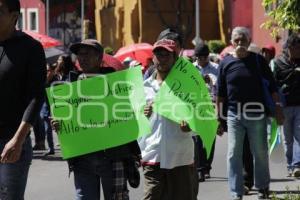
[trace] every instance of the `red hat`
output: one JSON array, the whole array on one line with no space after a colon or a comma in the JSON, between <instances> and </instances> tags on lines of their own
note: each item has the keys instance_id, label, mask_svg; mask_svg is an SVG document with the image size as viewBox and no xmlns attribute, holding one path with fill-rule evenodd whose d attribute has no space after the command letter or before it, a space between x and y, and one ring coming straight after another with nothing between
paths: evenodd
<instances>
[{"instance_id":1,"label":"red hat","mask_svg":"<svg viewBox=\"0 0 300 200\"><path fill-rule=\"evenodd\" d=\"M165 49L170 52L175 52L176 50L176 43L172 40L167 39L163 39L158 41L154 44L153 52L154 52L158 49L161 48Z\"/></svg>"},{"instance_id":2,"label":"red hat","mask_svg":"<svg viewBox=\"0 0 300 200\"><path fill-rule=\"evenodd\" d=\"M276 53L276 50L274 46L272 45L265 45L264 47L263 45L262 51L267 51L272 55L270 56L274 57Z\"/></svg>"}]
</instances>

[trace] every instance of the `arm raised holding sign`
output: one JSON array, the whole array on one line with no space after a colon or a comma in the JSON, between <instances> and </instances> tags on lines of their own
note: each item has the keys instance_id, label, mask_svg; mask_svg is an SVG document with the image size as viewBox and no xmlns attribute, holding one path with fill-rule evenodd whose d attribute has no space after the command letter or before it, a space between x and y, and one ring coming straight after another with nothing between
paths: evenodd
<instances>
[{"instance_id":1,"label":"arm raised holding sign","mask_svg":"<svg viewBox=\"0 0 300 200\"><path fill-rule=\"evenodd\" d=\"M136 167L135 159L139 158L140 151L136 140L117 146L112 146L114 138L121 142L119 133L111 133L110 126L122 122L116 118L108 118L102 121L97 122L90 120L87 124L81 125L71 118L71 120L63 117L59 118L54 115L51 119L51 125L55 131L60 133L61 148L64 148L70 171L74 172L74 177L76 197L84 197L88 198L87 194L94 198L100 199L99 186L90 181L92 179L99 183L104 177L106 180L102 187L105 199L112 199L119 196L123 199L129 199L127 187L127 180L130 186L134 187L138 187L139 183L139 173ZM100 67L103 56L103 48L95 39L86 39L81 42L71 45L70 51L76 55L80 66L82 70L82 74L73 72L69 79L70 82L81 81L89 81L84 79L90 79L94 76L104 75L116 71L112 68L108 67ZM83 105L87 102L85 98L75 98L66 103L77 108L76 112L69 112L72 117L77 115L90 119L85 114L81 113L78 107ZM110 106L102 102L97 104L91 104L97 108L100 112L95 112L96 116L106 114L106 109ZM94 135L107 135L107 139L91 141L90 137L99 138ZM129 122L127 115L123 121ZM81 88L83 93L86 90ZM85 94L88 97L92 94ZM103 91L99 85L99 90ZM81 133L90 133L85 135ZM119 103L117 100L115 104ZM94 146L91 148L88 146Z\"/></svg>"},{"instance_id":2,"label":"arm raised holding sign","mask_svg":"<svg viewBox=\"0 0 300 200\"><path fill-rule=\"evenodd\" d=\"M184 132L190 132L191 130L187 122L185 121L181 121L180 125L180 129Z\"/></svg>"},{"instance_id":3,"label":"arm raised holding sign","mask_svg":"<svg viewBox=\"0 0 300 200\"><path fill-rule=\"evenodd\" d=\"M52 129L55 130L56 133L58 133L60 129L60 124L58 120L56 120L51 117L49 117L51 124Z\"/></svg>"},{"instance_id":4,"label":"arm raised holding sign","mask_svg":"<svg viewBox=\"0 0 300 200\"><path fill-rule=\"evenodd\" d=\"M166 79L178 58L175 50L176 48L174 41L167 39L163 39L156 42L153 49L153 61L156 68L152 76L145 80L144 85L144 90L146 95L146 99L149 103L144 107L144 115L149 118L151 128L151 132L139 139L139 143L142 154L142 162L145 180L144 184L146 189L144 199L159 199L163 198L158 193L164 193L165 199L172 199L176 196L177 199L192 199L193 191L194 186L192 180L191 166L194 162L194 145L192 137L191 130L187 122L180 120L179 124L173 120L172 120L157 112L165 109L171 115L175 114L173 109L166 109L165 105L172 102L164 100L160 103L157 99L157 94L164 85ZM172 189L165 193L163 190L167 186ZM158 178L157 174L163 173L166 175ZM172 177L172 179L167 180L166 177ZM185 66L186 65L181 65L183 71ZM153 105L153 99L156 99ZM152 109L156 109L154 113Z\"/></svg>"},{"instance_id":5,"label":"arm raised holding sign","mask_svg":"<svg viewBox=\"0 0 300 200\"><path fill-rule=\"evenodd\" d=\"M153 111L153 107L152 106L153 102L151 102L147 104L144 108L144 114L147 118L151 118L149 117L151 116Z\"/></svg>"}]
</instances>

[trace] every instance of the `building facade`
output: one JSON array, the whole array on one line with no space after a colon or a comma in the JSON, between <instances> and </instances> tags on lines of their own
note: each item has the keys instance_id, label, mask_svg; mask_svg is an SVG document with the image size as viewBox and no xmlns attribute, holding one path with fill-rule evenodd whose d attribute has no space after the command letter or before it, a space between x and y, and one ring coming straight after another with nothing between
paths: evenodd
<instances>
[{"instance_id":1,"label":"building facade","mask_svg":"<svg viewBox=\"0 0 300 200\"><path fill-rule=\"evenodd\" d=\"M287 36L287 32L280 33L282 34L276 38L271 38L270 31L265 29L261 26L268 18L267 14L268 10L262 6L262 0L230 0L226 3L228 3L230 8L227 13L230 17L228 17L230 30L237 26L244 26L250 29L252 38L252 42L256 44L260 47L262 47L265 45L273 45L276 49L276 54L280 53L282 49L283 42L284 42Z\"/></svg>"},{"instance_id":2,"label":"building facade","mask_svg":"<svg viewBox=\"0 0 300 200\"><path fill-rule=\"evenodd\" d=\"M43 1L41 0L22 0L20 1L21 5L21 11L17 26L19 29L24 30L28 30L44 34L46 33L46 28L45 21L46 23L45 14L45 5Z\"/></svg>"},{"instance_id":3,"label":"building facade","mask_svg":"<svg viewBox=\"0 0 300 200\"><path fill-rule=\"evenodd\" d=\"M161 31L167 28L173 28L182 33L184 41L184 48L193 48L192 40L195 38L195 0L167 0L163 1L157 0L103 0L99 1L95 0L95 19L97 39L106 46L110 46L114 49L134 43L146 42L152 44L153 44ZM218 39L220 38L218 11L218 0L200 1L200 36L203 40Z\"/></svg>"}]
</instances>

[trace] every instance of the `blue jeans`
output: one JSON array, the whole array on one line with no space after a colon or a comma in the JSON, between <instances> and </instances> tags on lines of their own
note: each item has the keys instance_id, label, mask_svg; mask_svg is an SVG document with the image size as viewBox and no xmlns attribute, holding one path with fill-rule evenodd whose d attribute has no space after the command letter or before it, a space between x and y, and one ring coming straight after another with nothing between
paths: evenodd
<instances>
[{"instance_id":1,"label":"blue jeans","mask_svg":"<svg viewBox=\"0 0 300 200\"><path fill-rule=\"evenodd\" d=\"M115 200L120 199L125 200L129 199L127 187L127 181L126 176L124 170L123 162L117 162L123 166L115 166L116 162L113 161L103 156L103 154L96 153L92 153L76 158L73 162L74 177L76 192L76 200L100 200L100 187L102 183L102 186L105 200Z\"/></svg>"},{"instance_id":2,"label":"blue jeans","mask_svg":"<svg viewBox=\"0 0 300 200\"><path fill-rule=\"evenodd\" d=\"M23 145L23 147L21 155L19 160L15 163L6 164L0 163L0 199L3 200L24 200L24 196L27 180L29 168L32 160L32 149L30 137L27 137ZM0 152L2 152L5 145L8 141L0 140Z\"/></svg>"},{"instance_id":3,"label":"blue jeans","mask_svg":"<svg viewBox=\"0 0 300 200\"><path fill-rule=\"evenodd\" d=\"M249 119L244 116L239 116L235 113L228 111L228 151L227 160L229 181L230 191L232 196L243 195L244 191L243 183L244 185L243 174L243 150L244 138L246 134L248 137L249 143L254 162L254 174L255 184L256 188L260 189L264 189L269 187L270 179L268 156L267 130L266 125L266 117L262 115L261 119ZM248 116L253 117L258 117L258 114L248 114Z\"/></svg>"},{"instance_id":4,"label":"blue jeans","mask_svg":"<svg viewBox=\"0 0 300 200\"><path fill-rule=\"evenodd\" d=\"M299 147L300 141L300 106L290 106L284 108L284 114L285 118L284 127L284 138L286 154L288 169L292 169L295 167L300 167L300 145Z\"/></svg>"}]
</instances>

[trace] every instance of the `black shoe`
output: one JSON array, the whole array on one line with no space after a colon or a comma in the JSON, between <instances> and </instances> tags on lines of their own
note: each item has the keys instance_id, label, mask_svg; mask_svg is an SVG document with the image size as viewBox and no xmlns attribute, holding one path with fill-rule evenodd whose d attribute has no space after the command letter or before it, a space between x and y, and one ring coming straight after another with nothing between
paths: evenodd
<instances>
[{"instance_id":1,"label":"black shoe","mask_svg":"<svg viewBox=\"0 0 300 200\"><path fill-rule=\"evenodd\" d=\"M296 167L293 169L292 176L296 178L300 178L300 168L298 167Z\"/></svg>"},{"instance_id":2,"label":"black shoe","mask_svg":"<svg viewBox=\"0 0 300 200\"><path fill-rule=\"evenodd\" d=\"M249 186L244 185L244 194L247 195L248 195L251 189L252 188L247 187Z\"/></svg>"},{"instance_id":3,"label":"black shoe","mask_svg":"<svg viewBox=\"0 0 300 200\"><path fill-rule=\"evenodd\" d=\"M205 175L203 171L199 171L198 174L198 181L200 182L204 182L205 180Z\"/></svg>"},{"instance_id":4,"label":"black shoe","mask_svg":"<svg viewBox=\"0 0 300 200\"><path fill-rule=\"evenodd\" d=\"M241 195L238 195L234 197L233 196L231 200L242 200L243 199Z\"/></svg>"},{"instance_id":5,"label":"black shoe","mask_svg":"<svg viewBox=\"0 0 300 200\"><path fill-rule=\"evenodd\" d=\"M54 155L55 153L55 151L54 150L50 150L43 155L45 156Z\"/></svg>"},{"instance_id":6,"label":"black shoe","mask_svg":"<svg viewBox=\"0 0 300 200\"><path fill-rule=\"evenodd\" d=\"M209 172L205 172L204 177L205 175L205 179L210 179L211 177Z\"/></svg>"},{"instance_id":7,"label":"black shoe","mask_svg":"<svg viewBox=\"0 0 300 200\"><path fill-rule=\"evenodd\" d=\"M46 148L44 144L35 144L33 148L31 148L35 151L36 150L46 150Z\"/></svg>"},{"instance_id":8,"label":"black shoe","mask_svg":"<svg viewBox=\"0 0 300 200\"><path fill-rule=\"evenodd\" d=\"M258 200L266 200L270 199L269 196L269 188L264 188L266 189L259 189L258 192Z\"/></svg>"}]
</instances>

